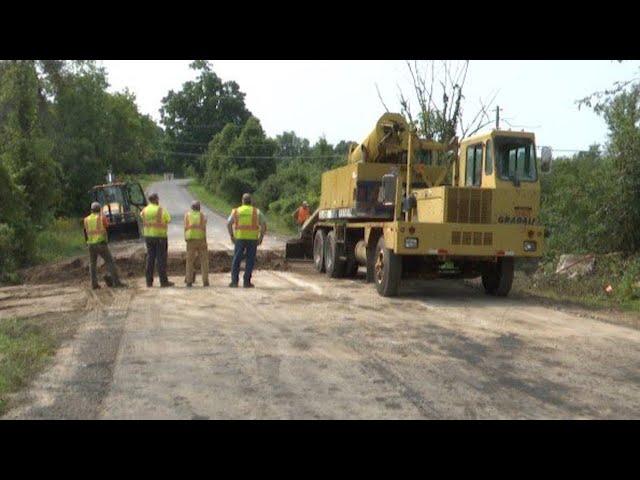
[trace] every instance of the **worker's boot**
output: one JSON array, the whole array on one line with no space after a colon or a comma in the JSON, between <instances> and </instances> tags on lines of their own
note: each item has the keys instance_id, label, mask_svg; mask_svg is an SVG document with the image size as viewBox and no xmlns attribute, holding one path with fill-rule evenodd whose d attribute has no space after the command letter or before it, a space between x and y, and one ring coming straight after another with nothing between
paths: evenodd
<instances>
[{"instance_id":1,"label":"worker's boot","mask_svg":"<svg viewBox=\"0 0 640 480\"><path fill-rule=\"evenodd\" d=\"M95 289L99 289L101 288L100 285L95 284L97 285L92 285L92 289L97 290Z\"/></svg>"},{"instance_id":2,"label":"worker's boot","mask_svg":"<svg viewBox=\"0 0 640 480\"><path fill-rule=\"evenodd\" d=\"M171 287L175 285L174 282L169 281L160 285L162 286L160 287L164 288Z\"/></svg>"},{"instance_id":3,"label":"worker's boot","mask_svg":"<svg viewBox=\"0 0 640 480\"><path fill-rule=\"evenodd\" d=\"M187 288L191 288L193 284L192 282L186 282L186 286Z\"/></svg>"},{"instance_id":4,"label":"worker's boot","mask_svg":"<svg viewBox=\"0 0 640 480\"><path fill-rule=\"evenodd\" d=\"M126 288L128 285L123 282L119 280L117 280L114 285L115 288Z\"/></svg>"},{"instance_id":5,"label":"worker's boot","mask_svg":"<svg viewBox=\"0 0 640 480\"><path fill-rule=\"evenodd\" d=\"M254 286L251 282L245 282L244 284L243 282L243 287L246 288L255 288L255 284Z\"/></svg>"},{"instance_id":6,"label":"worker's boot","mask_svg":"<svg viewBox=\"0 0 640 480\"><path fill-rule=\"evenodd\" d=\"M231 282L228 286L232 288L236 288L238 287L238 283L236 282Z\"/></svg>"}]
</instances>

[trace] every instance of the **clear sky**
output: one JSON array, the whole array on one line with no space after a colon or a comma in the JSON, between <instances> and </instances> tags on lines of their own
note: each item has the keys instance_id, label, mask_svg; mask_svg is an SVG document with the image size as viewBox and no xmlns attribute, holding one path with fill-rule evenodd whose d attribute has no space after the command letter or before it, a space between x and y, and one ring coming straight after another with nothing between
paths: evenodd
<instances>
[{"instance_id":1,"label":"clear sky","mask_svg":"<svg viewBox=\"0 0 640 480\"><path fill-rule=\"evenodd\" d=\"M271 136L290 130L314 143L323 134L331 144L343 140L363 140L384 110L376 91L376 83L390 111L399 111L398 85L409 91L409 73L404 61L270 61L266 60L254 61L211 60L214 71L224 80L235 80L246 95L245 101L249 110L259 118L267 134ZM479 98L487 99L497 92L495 103L502 108L501 116L511 124L535 132L538 145L550 145L560 153L560 149L581 150L594 143L605 143L607 136L606 126L601 118L588 109L579 110L575 102L590 93L611 87L613 82L636 77L640 72L640 61L626 61L621 63L610 61L475 61L470 62L465 91L467 117L475 113ZM112 91L127 88L135 93L140 110L158 120L161 100L170 89L179 90L183 82L194 79L198 73L188 68L189 60L155 61L109 60L104 62Z\"/></svg>"}]
</instances>

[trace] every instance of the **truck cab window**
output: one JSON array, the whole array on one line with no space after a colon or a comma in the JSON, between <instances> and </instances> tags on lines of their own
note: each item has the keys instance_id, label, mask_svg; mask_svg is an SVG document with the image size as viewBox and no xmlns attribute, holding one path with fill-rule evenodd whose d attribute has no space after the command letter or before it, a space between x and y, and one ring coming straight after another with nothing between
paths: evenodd
<instances>
[{"instance_id":1,"label":"truck cab window","mask_svg":"<svg viewBox=\"0 0 640 480\"><path fill-rule=\"evenodd\" d=\"M481 186L482 160L482 144L467 147L465 176L466 176L465 186Z\"/></svg>"},{"instance_id":2,"label":"truck cab window","mask_svg":"<svg viewBox=\"0 0 640 480\"><path fill-rule=\"evenodd\" d=\"M493 174L493 157L492 144L491 140L488 140L486 144L485 163L485 175L489 175L488 176Z\"/></svg>"},{"instance_id":3,"label":"truck cab window","mask_svg":"<svg viewBox=\"0 0 640 480\"><path fill-rule=\"evenodd\" d=\"M521 181L527 181L532 182L537 180L537 172L535 146L531 140L520 138L513 138L499 137L495 139L496 156L500 177L504 180L513 180L517 177Z\"/></svg>"}]
</instances>

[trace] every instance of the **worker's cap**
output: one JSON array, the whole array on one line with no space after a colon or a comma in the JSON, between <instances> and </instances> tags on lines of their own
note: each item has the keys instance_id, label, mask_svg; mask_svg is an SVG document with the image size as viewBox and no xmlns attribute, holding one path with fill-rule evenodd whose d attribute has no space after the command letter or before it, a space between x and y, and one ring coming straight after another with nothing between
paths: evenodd
<instances>
[{"instance_id":1,"label":"worker's cap","mask_svg":"<svg viewBox=\"0 0 640 480\"><path fill-rule=\"evenodd\" d=\"M304 206L308 206L308 202L307 201L303 201L302 204Z\"/></svg>"},{"instance_id":2,"label":"worker's cap","mask_svg":"<svg viewBox=\"0 0 640 480\"><path fill-rule=\"evenodd\" d=\"M195 200L191 203L191 206L192 210L200 210L201 206L199 201Z\"/></svg>"},{"instance_id":3,"label":"worker's cap","mask_svg":"<svg viewBox=\"0 0 640 480\"><path fill-rule=\"evenodd\" d=\"M101 206L100 203L96 202L92 202L91 205L91 211L94 212L98 212L101 210Z\"/></svg>"},{"instance_id":4,"label":"worker's cap","mask_svg":"<svg viewBox=\"0 0 640 480\"><path fill-rule=\"evenodd\" d=\"M250 194L248 193L244 193L242 196L242 203L245 204L250 204L252 199Z\"/></svg>"},{"instance_id":5,"label":"worker's cap","mask_svg":"<svg viewBox=\"0 0 640 480\"><path fill-rule=\"evenodd\" d=\"M154 192L155 193L151 193L148 198L150 202L151 201L157 202L159 199L159 198L158 194Z\"/></svg>"}]
</instances>

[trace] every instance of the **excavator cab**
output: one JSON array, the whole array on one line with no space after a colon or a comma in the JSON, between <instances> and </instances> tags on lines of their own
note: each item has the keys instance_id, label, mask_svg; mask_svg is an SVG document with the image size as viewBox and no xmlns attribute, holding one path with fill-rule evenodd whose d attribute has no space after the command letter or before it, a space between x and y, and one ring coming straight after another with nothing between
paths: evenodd
<instances>
[{"instance_id":1,"label":"excavator cab","mask_svg":"<svg viewBox=\"0 0 640 480\"><path fill-rule=\"evenodd\" d=\"M107 230L109 241L116 241L132 239L139 239L141 236L140 211L148 204L142 188L138 182L111 182L106 184L94 186L89 192L92 201L100 203L103 209L102 213L108 219L109 225Z\"/></svg>"}]
</instances>

